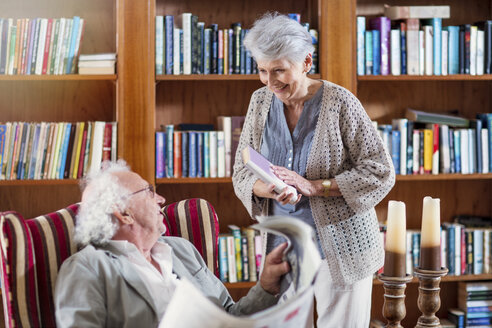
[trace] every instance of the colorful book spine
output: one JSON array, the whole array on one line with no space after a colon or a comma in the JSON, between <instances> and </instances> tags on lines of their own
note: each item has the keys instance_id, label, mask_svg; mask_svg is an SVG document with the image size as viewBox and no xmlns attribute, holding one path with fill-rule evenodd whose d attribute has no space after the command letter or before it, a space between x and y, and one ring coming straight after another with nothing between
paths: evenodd
<instances>
[{"instance_id":1,"label":"colorful book spine","mask_svg":"<svg viewBox=\"0 0 492 328\"><path fill-rule=\"evenodd\" d=\"M203 134L203 163L204 167L203 171L203 175L206 179L210 177L210 131L204 131Z\"/></svg>"},{"instance_id":2,"label":"colorful book spine","mask_svg":"<svg viewBox=\"0 0 492 328\"><path fill-rule=\"evenodd\" d=\"M433 130L431 129L424 129L424 146L424 173L429 175L432 171L433 149L434 151L433 140Z\"/></svg>"},{"instance_id":3,"label":"colorful book spine","mask_svg":"<svg viewBox=\"0 0 492 328\"><path fill-rule=\"evenodd\" d=\"M199 177L203 177L204 165L203 161L204 159L204 141L203 143L204 137L204 133L201 131L197 131L196 134L196 168L197 166L196 172L197 170L196 176Z\"/></svg>"},{"instance_id":4,"label":"colorful book spine","mask_svg":"<svg viewBox=\"0 0 492 328\"><path fill-rule=\"evenodd\" d=\"M232 283L238 282L238 277L236 269L237 268L236 264L236 260L235 239L232 235L226 237L227 241L227 254L228 266L229 278L229 282Z\"/></svg>"},{"instance_id":5,"label":"colorful book spine","mask_svg":"<svg viewBox=\"0 0 492 328\"><path fill-rule=\"evenodd\" d=\"M381 35L379 30L372 30L372 50L373 58L372 62L373 66L373 75L381 75Z\"/></svg>"},{"instance_id":6,"label":"colorful book spine","mask_svg":"<svg viewBox=\"0 0 492 328\"><path fill-rule=\"evenodd\" d=\"M161 131L157 131L159 132L156 132L156 164L156 178L163 178L164 176L164 169L165 165L164 160L164 151L165 133Z\"/></svg>"},{"instance_id":7,"label":"colorful book spine","mask_svg":"<svg viewBox=\"0 0 492 328\"><path fill-rule=\"evenodd\" d=\"M165 27L165 74L173 74L173 54L174 44L173 46L174 36L173 34L174 30L174 16L170 15L166 15L164 18Z\"/></svg>"},{"instance_id":8,"label":"colorful book spine","mask_svg":"<svg viewBox=\"0 0 492 328\"><path fill-rule=\"evenodd\" d=\"M163 62L164 52L164 17L160 15L156 15L155 20L155 75L159 75L163 74L163 70L164 66Z\"/></svg>"},{"instance_id":9,"label":"colorful book spine","mask_svg":"<svg viewBox=\"0 0 492 328\"><path fill-rule=\"evenodd\" d=\"M181 164L182 166L181 151L181 131L174 131L173 136L173 175L176 179L177 178L182 176L182 169Z\"/></svg>"},{"instance_id":10,"label":"colorful book spine","mask_svg":"<svg viewBox=\"0 0 492 328\"><path fill-rule=\"evenodd\" d=\"M368 30L370 31L365 31L365 75L372 75L373 73L373 35L372 31Z\"/></svg>"},{"instance_id":11,"label":"colorful book spine","mask_svg":"<svg viewBox=\"0 0 492 328\"><path fill-rule=\"evenodd\" d=\"M380 16L382 17L377 17L370 20L370 25L373 30L377 30L380 32L380 36L381 62L380 60L381 66L381 75L390 75L390 37L391 23L389 17Z\"/></svg>"},{"instance_id":12,"label":"colorful book spine","mask_svg":"<svg viewBox=\"0 0 492 328\"><path fill-rule=\"evenodd\" d=\"M391 143L392 146L391 151L391 156L392 158L395 171L395 174L399 174L401 173L400 166L400 142L401 138L400 133L402 133L398 130L392 130L392 134Z\"/></svg>"},{"instance_id":13,"label":"colorful book spine","mask_svg":"<svg viewBox=\"0 0 492 328\"><path fill-rule=\"evenodd\" d=\"M187 131L182 131L181 134L181 157L182 165L181 163L182 171L182 176L185 177L189 177L189 132Z\"/></svg>"},{"instance_id":14,"label":"colorful book spine","mask_svg":"<svg viewBox=\"0 0 492 328\"><path fill-rule=\"evenodd\" d=\"M166 136L166 157L165 155L166 167L165 171L167 179L168 178L172 178L173 177L174 169L174 157L173 153L174 145L174 125L167 125L165 126Z\"/></svg>"},{"instance_id":15,"label":"colorful book spine","mask_svg":"<svg viewBox=\"0 0 492 328\"><path fill-rule=\"evenodd\" d=\"M219 277L222 282L229 282L228 268L227 251L227 236L223 235L219 237Z\"/></svg>"},{"instance_id":16,"label":"colorful book spine","mask_svg":"<svg viewBox=\"0 0 492 328\"><path fill-rule=\"evenodd\" d=\"M360 75L365 75L365 45L364 47L365 42L366 20L367 19L363 16L358 16L357 19L357 74Z\"/></svg>"},{"instance_id":17,"label":"colorful book spine","mask_svg":"<svg viewBox=\"0 0 492 328\"><path fill-rule=\"evenodd\" d=\"M188 134L188 138L189 152L188 150L189 163L188 176L193 178L198 176L197 175L197 148L196 150L197 144L197 132L195 131L189 131Z\"/></svg>"}]
</instances>

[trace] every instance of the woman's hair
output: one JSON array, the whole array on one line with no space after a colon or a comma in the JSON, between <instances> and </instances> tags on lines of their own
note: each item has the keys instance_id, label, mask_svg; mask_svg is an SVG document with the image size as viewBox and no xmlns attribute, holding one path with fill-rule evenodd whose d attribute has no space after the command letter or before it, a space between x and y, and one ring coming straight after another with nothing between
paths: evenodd
<instances>
[{"instance_id":1,"label":"woman's hair","mask_svg":"<svg viewBox=\"0 0 492 328\"><path fill-rule=\"evenodd\" d=\"M74 239L79 246L84 246L88 244L99 245L104 245L113 237L119 227L118 219L114 219L112 214L115 210L122 211L126 210L127 195L130 193L128 189L122 186L118 179L113 173L118 172L129 172L130 170L124 159L116 162L105 161L102 165L102 169L92 172L85 176L81 183L81 187L86 190L77 215Z\"/></svg>"},{"instance_id":2,"label":"woman's hair","mask_svg":"<svg viewBox=\"0 0 492 328\"><path fill-rule=\"evenodd\" d=\"M312 42L312 38L307 29L294 20L284 15L275 12L265 14L254 23L252 28L247 33L244 40L244 45L251 53L252 57L256 60L269 60L286 59L293 63L303 62L306 57L309 53L313 53L314 49Z\"/></svg>"}]
</instances>

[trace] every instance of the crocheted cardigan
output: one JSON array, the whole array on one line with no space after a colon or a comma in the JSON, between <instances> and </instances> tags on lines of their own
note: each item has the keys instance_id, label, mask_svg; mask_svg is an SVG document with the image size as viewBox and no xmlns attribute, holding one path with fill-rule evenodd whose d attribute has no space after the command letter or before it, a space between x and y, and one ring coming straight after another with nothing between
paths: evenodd
<instances>
[{"instance_id":1,"label":"crocheted cardigan","mask_svg":"<svg viewBox=\"0 0 492 328\"><path fill-rule=\"evenodd\" d=\"M310 204L321 245L326 257L332 281L338 283L349 284L369 276L382 267L384 260L384 252L377 219L374 207L385 197L394 185L395 175L392 161L370 119L358 99L345 88L323 80L324 85L321 108L307 163L306 178L310 180L335 178L342 196L336 197L310 196ZM258 215L268 215L269 199L257 198L253 193L253 186L257 178L245 168L242 162L241 150L248 145L260 152L262 135L274 93L264 87L255 91L252 95L239 143L234 165L233 182L235 193L253 218Z\"/></svg>"}]
</instances>

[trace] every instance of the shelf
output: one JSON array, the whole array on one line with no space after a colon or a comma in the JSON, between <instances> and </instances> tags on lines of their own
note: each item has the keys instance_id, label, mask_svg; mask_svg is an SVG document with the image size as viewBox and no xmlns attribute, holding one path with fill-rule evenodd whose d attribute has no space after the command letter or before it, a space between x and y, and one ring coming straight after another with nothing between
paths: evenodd
<instances>
[{"instance_id":1,"label":"shelf","mask_svg":"<svg viewBox=\"0 0 492 328\"><path fill-rule=\"evenodd\" d=\"M477 275L468 275L448 276L444 276L441 280L441 282L446 282L467 281L475 281L488 280L492 280L492 274L481 274ZM380 285L383 283L376 278L373 281L373 285ZM410 283L418 283L418 278L414 277L413 278Z\"/></svg>"},{"instance_id":2,"label":"shelf","mask_svg":"<svg viewBox=\"0 0 492 328\"><path fill-rule=\"evenodd\" d=\"M157 81L208 81L212 80L217 81L233 81L235 80L240 81L244 81L251 80L258 81L259 79L258 74L226 74L222 75L212 74L192 74L188 75L157 75L156 78ZM321 79L320 74L314 74L308 76L314 79Z\"/></svg>"},{"instance_id":3,"label":"shelf","mask_svg":"<svg viewBox=\"0 0 492 328\"><path fill-rule=\"evenodd\" d=\"M42 186L63 185L78 185L80 180L76 179L49 179L43 180L39 179L41 180L1 180L0 182L0 186Z\"/></svg>"},{"instance_id":4,"label":"shelf","mask_svg":"<svg viewBox=\"0 0 492 328\"><path fill-rule=\"evenodd\" d=\"M117 74L105 75L89 75L69 74L64 75L0 75L0 81L76 81L101 80L105 80L116 81L117 77Z\"/></svg>"},{"instance_id":5,"label":"shelf","mask_svg":"<svg viewBox=\"0 0 492 328\"><path fill-rule=\"evenodd\" d=\"M232 178L230 177L225 177L223 178L160 178L155 180L156 184L192 184L213 183L232 183Z\"/></svg>"},{"instance_id":6,"label":"shelf","mask_svg":"<svg viewBox=\"0 0 492 328\"><path fill-rule=\"evenodd\" d=\"M388 75L384 76L378 75L369 75L357 76L357 80L360 82L367 81L488 81L486 80L492 81L492 74L480 75L457 74L455 75L437 76L433 75L429 76L415 75L398 75L400 76Z\"/></svg>"},{"instance_id":7,"label":"shelf","mask_svg":"<svg viewBox=\"0 0 492 328\"><path fill-rule=\"evenodd\" d=\"M228 289L248 289L254 286L257 282L239 282L237 283L224 283L225 287Z\"/></svg>"},{"instance_id":8,"label":"shelf","mask_svg":"<svg viewBox=\"0 0 492 328\"><path fill-rule=\"evenodd\" d=\"M459 174L453 173L455 174L442 174L434 175L430 174L414 175L396 175L396 181L428 181L451 180L485 180L492 179L492 173L481 174Z\"/></svg>"}]
</instances>

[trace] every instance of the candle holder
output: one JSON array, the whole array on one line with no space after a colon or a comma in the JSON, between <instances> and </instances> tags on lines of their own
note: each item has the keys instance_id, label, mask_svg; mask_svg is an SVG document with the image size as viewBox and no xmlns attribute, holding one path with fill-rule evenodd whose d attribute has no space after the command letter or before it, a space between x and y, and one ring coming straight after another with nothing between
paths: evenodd
<instances>
[{"instance_id":1,"label":"candle holder","mask_svg":"<svg viewBox=\"0 0 492 328\"><path fill-rule=\"evenodd\" d=\"M405 298L405 294L406 284L412 280L412 276L408 274L404 277L390 277L380 273L377 278L382 282L385 291L384 296L383 315L388 322L385 328L402 328L400 323L406 315Z\"/></svg>"},{"instance_id":2,"label":"candle holder","mask_svg":"<svg viewBox=\"0 0 492 328\"><path fill-rule=\"evenodd\" d=\"M414 270L414 274L419 280L419 285L418 308L422 313L417 322L416 328L437 327L441 327L439 318L435 314L439 309L441 304L440 295L440 289L439 285L442 277L448 273L448 268L442 268L439 270L426 270L416 267Z\"/></svg>"}]
</instances>

